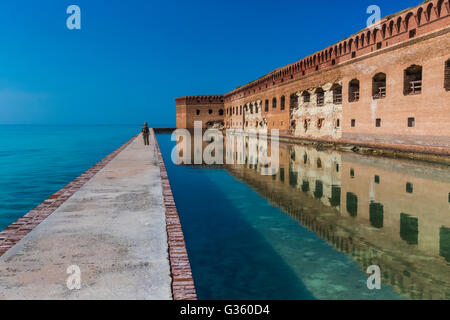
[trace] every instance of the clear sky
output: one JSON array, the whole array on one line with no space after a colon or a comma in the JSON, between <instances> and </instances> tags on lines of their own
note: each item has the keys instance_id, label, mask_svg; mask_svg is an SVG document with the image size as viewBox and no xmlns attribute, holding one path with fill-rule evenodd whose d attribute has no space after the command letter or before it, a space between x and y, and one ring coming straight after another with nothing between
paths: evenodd
<instances>
[{"instance_id":1,"label":"clear sky","mask_svg":"<svg viewBox=\"0 0 450 320\"><path fill-rule=\"evenodd\" d=\"M278 67L294 62L363 29L369 15L365 12L368 6L374 4L380 6L382 17L418 4L423 0L324 0L320 1L262 0L195 0L161 1L139 0L1 0L0 5L0 124L139 124L146 120L153 126L175 126L175 96L225 93L238 86L254 80ZM67 6L75 4L81 8L81 30L68 30L66 26Z\"/></svg>"}]
</instances>

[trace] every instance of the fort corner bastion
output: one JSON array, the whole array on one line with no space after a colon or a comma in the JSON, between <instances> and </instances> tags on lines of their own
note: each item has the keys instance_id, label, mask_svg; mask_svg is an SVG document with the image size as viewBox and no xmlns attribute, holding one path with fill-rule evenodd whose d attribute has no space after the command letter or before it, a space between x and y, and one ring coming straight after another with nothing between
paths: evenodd
<instances>
[{"instance_id":1,"label":"fort corner bastion","mask_svg":"<svg viewBox=\"0 0 450 320\"><path fill-rule=\"evenodd\" d=\"M272 129L279 129L281 135L297 138L335 142L348 142L395 147L412 146L418 150L450 154L450 0L430 0L422 4L382 19L377 27L367 28L341 41L292 64L275 70L265 76L223 95L207 95L176 98L177 128L193 129L194 121L202 121L204 128L240 129L249 132L265 133Z\"/></svg>"}]
</instances>

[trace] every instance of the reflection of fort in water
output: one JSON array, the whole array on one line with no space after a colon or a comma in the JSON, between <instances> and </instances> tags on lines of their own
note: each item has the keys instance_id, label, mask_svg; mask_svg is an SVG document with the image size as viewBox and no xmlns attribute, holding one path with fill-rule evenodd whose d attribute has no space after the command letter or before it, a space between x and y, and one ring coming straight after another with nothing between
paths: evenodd
<instances>
[{"instance_id":1,"label":"reflection of fort in water","mask_svg":"<svg viewBox=\"0 0 450 320\"><path fill-rule=\"evenodd\" d=\"M261 166L255 161L266 143L259 143L257 148L251 148L248 136L245 143L247 149L243 152L236 145L233 151L229 146L225 152L227 157L245 161L244 165L227 165L227 170L253 188L273 204L281 208L303 225L316 233L340 251L349 254L365 271L369 265L380 265L384 284L389 284L406 297L416 299L450 299L450 171L445 167L432 166L420 163L379 158L371 158L350 153L342 153L330 150L320 151L306 146L279 144L279 172L273 176L260 175Z\"/></svg>"}]
</instances>

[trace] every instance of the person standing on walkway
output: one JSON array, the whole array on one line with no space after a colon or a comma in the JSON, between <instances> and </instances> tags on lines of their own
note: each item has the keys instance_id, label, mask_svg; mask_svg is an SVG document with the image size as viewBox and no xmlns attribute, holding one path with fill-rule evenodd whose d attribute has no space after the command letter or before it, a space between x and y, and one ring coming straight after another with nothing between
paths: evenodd
<instances>
[{"instance_id":1,"label":"person standing on walkway","mask_svg":"<svg viewBox=\"0 0 450 320\"><path fill-rule=\"evenodd\" d=\"M144 141L144 145L149 145L149 136L150 132L148 127L148 123L146 121L142 128L142 132Z\"/></svg>"}]
</instances>

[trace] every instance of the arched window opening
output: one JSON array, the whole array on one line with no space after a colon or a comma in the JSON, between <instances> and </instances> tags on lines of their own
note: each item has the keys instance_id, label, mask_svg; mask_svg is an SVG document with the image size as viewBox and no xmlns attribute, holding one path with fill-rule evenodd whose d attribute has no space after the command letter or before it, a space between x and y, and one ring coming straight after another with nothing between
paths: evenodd
<instances>
[{"instance_id":1,"label":"arched window opening","mask_svg":"<svg viewBox=\"0 0 450 320\"><path fill-rule=\"evenodd\" d=\"M209 115L211 115L213 112L213 110L211 109L208 110Z\"/></svg>"},{"instance_id":2,"label":"arched window opening","mask_svg":"<svg viewBox=\"0 0 450 320\"><path fill-rule=\"evenodd\" d=\"M280 100L280 108L281 110L285 110L285 96L282 96Z\"/></svg>"},{"instance_id":3,"label":"arched window opening","mask_svg":"<svg viewBox=\"0 0 450 320\"><path fill-rule=\"evenodd\" d=\"M340 105L338 104L342 104L342 86L338 84L334 84L332 88L333 96L333 104Z\"/></svg>"},{"instance_id":4,"label":"arched window opening","mask_svg":"<svg viewBox=\"0 0 450 320\"><path fill-rule=\"evenodd\" d=\"M359 80L355 79L354 79L349 82L349 102L355 102L359 101L360 91L360 84Z\"/></svg>"},{"instance_id":5,"label":"arched window opening","mask_svg":"<svg viewBox=\"0 0 450 320\"><path fill-rule=\"evenodd\" d=\"M437 17L440 17L441 16L442 8L444 0L439 0L437 5L436 7L436 11Z\"/></svg>"},{"instance_id":6,"label":"arched window opening","mask_svg":"<svg viewBox=\"0 0 450 320\"><path fill-rule=\"evenodd\" d=\"M240 114L241 116L243 112L242 107L241 105L240 107Z\"/></svg>"},{"instance_id":7,"label":"arched window opening","mask_svg":"<svg viewBox=\"0 0 450 320\"><path fill-rule=\"evenodd\" d=\"M373 99L381 99L386 97L386 74L384 73L377 73L373 78L372 93Z\"/></svg>"},{"instance_id":8,"label":"arched window opening","mask_svg":"<svg viewBox=\"0 0 450 320\"><path fill-rule=\"evenodd\" d=\"M266 113L269 112L269 100L265 100L265 111Z\"/></svg>"},{"instance_id":9,"label":"arched window opening","mask_svg":"<svg viewBox=\"0 0 450 320\"><path fill-rule=\"evenodd\" d=\"M275 98L273 98L272 103L272 108L275 109L276 109L277 105L277 99Z\"/></svg>"},{"instance_id":10,"label":"arched window opening","mask_svg":"<svg viewBox=\"0 0 450 320\"><path fill-rule=\"evenodd\" d=\"M224 114L224 110L223 109L219 109L219 116L223 116Z\"/></svg>"},{"instance_id":11,"label":"arched window opening","mask_svg":"<svg viewBox=\"0 0 450 320\"><path fill-rule=\"evenodd\" d=\"M430 21L431 17L432 7L433 9L433 5L434 4L430 3L427 8L426 11L426 15L427 21Z\"/></svg>"},{"instance_id":12,"label":"arched window opening","mask_svg":"<svg viewBox=\"0 0 450 320\"><path fill-rule=\"evenodd\" d=\"M422 91L422 66L414 65L412 65L404 71L404 95L409 95L420 94Z\"/></svg>"},{"instance_id":13,"label":"arched window opening","mask_svg":"<svg viewBox=\"0 0 450 320\"><path fill-rule=\"evenodd\" d=\"M324 92L322 88L317 88L315 94L316 92L316 100L317 106L323 106L324 104Z\"/></svg>"},{"instance_id":14,"label":"arched window opening","mask_svg":"<svg viewBox=\"0 0 450 320\"><path fill-rule=\"evenodd\" d=\"M305 91L302 94L303 99L303 103L309 103L310 101L310 96L309 92Z\"/></svg>"},{"instance_id":15,"label":"arched window opening","mask_svg":"<svg viewBox=\"0 0 450 320\"><path fill-rule=\"evenodd\" d=\"M421 23L423 11L423 10L422 6L421 8L419 8L416 15L417 19L417 24L420 25Z\"/></svg>"},{"instance_id":16,"label":"arched window opening","mask_svg":"<svg viewBox=\"0 0 450 320\"><path fill-rule=\"evenodd\" d=\"M445 62L444 80L444 88L448 91L450 91L450 59Z\"/></svg>"},{"instance_id":17,"label":"arched window opening","mask_svg":"<svg viewBox=\"0 0 450 320\"><path fill-rule=\"evenodd\" d=\"M393 35L394 27L394 21L391 21L389 25L389 36L392 36Z\"/></svg>"},{"instance_id":18,"label":"arched window opening","mask_svg":"<svg viewBox=\"0 0 450 320\"><path fill-rule=\"evenodd\" d=\"M401 31L402 18L400 16L397 20L396 24L397 32L400 33Z\"/></svg>"},{"instance_id":19,"label":"arched window opening","mask_svg":"<svg viewBox=\"0 0 450 320\"><path fill-rule=\"evenodd\" d=\"M200 115L200 110L198 109L197 108L196 113L197 116Z\"/></svg>"},{"instance_id":20,"label":"arched window opening","mask_svg":"<svg viewBox=\"0 0 450 320\"><path fill-rule=\"evenodd\" d=\"M292 93L294 94L291 94L290 99L290 110L292 110L298 108L298 97L296 93Z\"/></svg>"}]
</instances>

